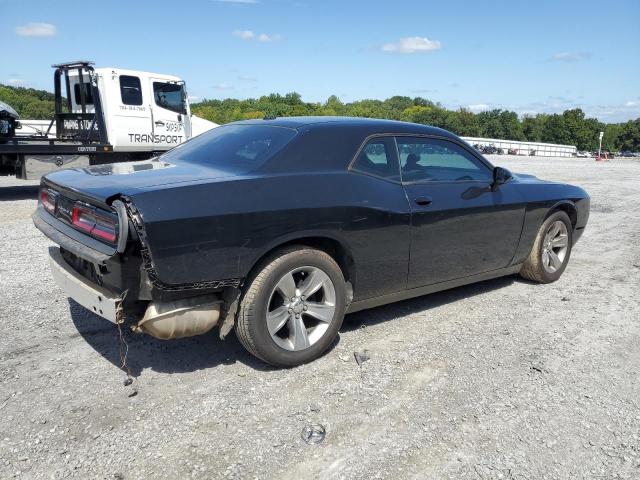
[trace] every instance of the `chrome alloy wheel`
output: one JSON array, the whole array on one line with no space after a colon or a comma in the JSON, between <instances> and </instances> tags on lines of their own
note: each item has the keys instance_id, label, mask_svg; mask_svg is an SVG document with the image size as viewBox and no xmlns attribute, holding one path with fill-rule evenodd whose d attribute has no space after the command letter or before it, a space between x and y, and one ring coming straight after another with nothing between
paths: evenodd
<instances>
[{"instance_id":1,"label":"chrome alloy wheel","mask_svg":"<svg viewBox=\"0 0 640 480\"><path fill-rule=\"evenodd\" d=\"M298 351L306 349L314 344L324 335L333 319L336 308L336 291L333 283L327 274L319 268L311 266L302 266L294 269L283 276L278 282L270 295L266 313L267 327L271 337L278 346L289 351Z\"/></svg>"},{"instance_id":2,"label":"chrome alloy wheel","mask_svg":"<svg viewBox=\"0 0 640 480\"><path fill-rule=\"evenodd\" d=\"M566 225L562 220L557 220L550 225L544 237L542 248L542 263L545 270L550 273L554 273L562 267L568 251L568 244L569 238Z\"/></svg>"}]
</instances>

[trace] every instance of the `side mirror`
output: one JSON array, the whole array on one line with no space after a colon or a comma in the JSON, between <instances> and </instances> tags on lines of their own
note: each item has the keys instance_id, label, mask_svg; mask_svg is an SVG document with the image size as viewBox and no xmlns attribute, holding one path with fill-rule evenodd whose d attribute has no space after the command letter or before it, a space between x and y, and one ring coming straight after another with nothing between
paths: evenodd
<instances>
[{"instance_id":1,"label":"side mirror","mask_svg":"<svg viewBox=\"0 0 640 480\"><path fill-rule=\"evenodd\" d=\"M510 171L502 167L495 167L493 170L493 181L491 187L491 191L494 192L498 190L499 186L509 181L513 177Z\"/></svg>"}]
</instances>

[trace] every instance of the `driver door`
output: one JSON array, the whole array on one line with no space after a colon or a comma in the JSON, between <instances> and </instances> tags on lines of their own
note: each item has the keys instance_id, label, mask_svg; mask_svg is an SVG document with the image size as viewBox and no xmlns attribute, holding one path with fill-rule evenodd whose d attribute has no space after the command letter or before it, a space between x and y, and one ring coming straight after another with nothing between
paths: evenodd
<instances>
[{"instance_id":1,"label":"driver door","mask_svg":"<svg viewBox=\"0 0 640 480\"><path fill-rule=\"evenodd\" d=\"M411 245L408 288L414 288L465 277L507 267L514 256L519 240L524 219L524 203L514 183L505 183L495 192L491 191L492 169L465 147L452 141L440 138L400 136L396 138L399 152L403 185L411 207Z\"/></svg>"},{"instance_id":2,"label":"driver door","mask_svg":"<svg viewBox=\"0 0 640 480\"><path fill-rule=\"evenodd\" d=\"M152 123L154 146L155 150L168 150L187 140L190 136L189 114L184 83L155 78L150 78L151 86L151 91L153 95L151 108L152 112Z\"/></svg>"}]
</instances>

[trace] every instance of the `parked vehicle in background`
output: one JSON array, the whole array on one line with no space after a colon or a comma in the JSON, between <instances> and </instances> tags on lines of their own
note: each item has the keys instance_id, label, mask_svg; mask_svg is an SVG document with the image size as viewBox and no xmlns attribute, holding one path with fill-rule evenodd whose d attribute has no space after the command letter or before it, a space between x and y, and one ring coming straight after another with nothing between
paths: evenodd
<instances>
[{"instance_id":1,"label":"parked vehicle in background","mask_svg":"<svg viewBox=\"0 0 640 480\"><path fill-rule=\"evenodd\" d=\"M494 144L490 144L485 146L483 146L481 152L484 154L503 154L503 150L501 148L497 148Z\"/></svg>"},{"instance_id":2,"label":"parked vehicle in background","mask_svg":"<svg viewBox=\"0 0 640 480\"><path fill-rule=\"evenodd\" d=\"M508 154L511 155L518 155L518 149L514 148L510 148L509 150L508 148Z\"/></svg>"},{"instance_id":3,"label":"parked vehicle in background","mask_svg":"<svg viewBox=\"0 0 640 480\"><path fill-rule=\"evenodd\" d=\"M624 151L620 153L621 158L622 157L629 158L634 157L634 153L630 151Z\"/></svg>"},{"instance_id":4,"label":"parked vehicle in background","mask_svg":"<svg viewBox=\"0 0 640 480\"><path fill-rule=\"evenodd\" d=\"M589 153L589 152L584 151L580 151L575 155L579 158L587 158L591 156Z\"/></svg>"},{"instance_id":5,"label":"parked vehicle in background","mask_svg":"<svg viewBox=\"0 0 640 480\"><path fill-rule=\"evenodd\" d=\"M18 178L34 180L51 171L64 168L152 158L216 126L216 124L192 115L184 81L177 76L113 68L94 69L91 62L80 61L54 65L55 115L46 128L25 127L26 134L22 133L21 121L15 110L5 104L0 104L0 166L13 169Z\"/></svg>"},{"instance_id":6,"label":"parked vehicle in background","mask_svg":"<svg viewBox=\"0 0 640 480\"><path fill-rule=\"evenodd\" d=\"M17 112L10 106L4 102L0 101L0 139L15 135L16 125L18 124L19 116Z\"/></svg>"},{"instance_id":7,"label":"parked vehicle in background","mask_svg":"<svg viewBox=\"0 0 640 480\"><path fill-rule=\"evenodd\" d=\"M128 315L136 319L134 329L165 339L202 334L220 324L222 337L234 326L241 343L257 357L275 366L290 367L318 358L336 339L344 314L491 278L518 273L533 282L548 283L559 279L568 264L571 250L584 231L589 215L589 197L582 188L511 173L490 163L462 139L442 129L402 122L356 118L295 117L237 122L221 126L152 160L59 171L43 177L38 208L33 217L36 226L60 247L50 248L52 272L59 285L81 305L118 324Z\"/></svg>"}]
</instances>

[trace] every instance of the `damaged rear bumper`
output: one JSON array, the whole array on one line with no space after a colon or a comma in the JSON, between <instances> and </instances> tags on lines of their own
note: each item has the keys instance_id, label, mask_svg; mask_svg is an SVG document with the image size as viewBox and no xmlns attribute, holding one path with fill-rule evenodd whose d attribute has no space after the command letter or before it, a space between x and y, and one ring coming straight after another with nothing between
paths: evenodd
<instances>
[{"instance_id":1,"label":"damaged rear bumper","mask_svg":"<svg viewBox=\"0 0 640 480\"><path fill-rule=\"evenodd\" d=\"M216 294L196 297L191 297L168 302L149 302L143 317L133 328L135 332L144 332L156 338L165 340L192 336L206 333L219 323L222 300ZM50 247L49 252L52 275L56 283L68 296L87 309L112 322L118 324L124 322L124 300L126 292L121 294L111 291L90 281L75 270L64 258L58 248Z\"/></svg>"},{"instance_id":2,"label":"damaged rear bumper","mask_svg":"<svg viewBox=\"0 0 640 480\"><path fill-rule=\"evenodd\" d=\"M64 259L60 251L57 247L49 247L50 260L50 264L53 277L58 286L70 297L82 306L108 320L115 323L119 323L123 321L123 310L122 303L124 298L124 294L119 294L106 289L89 281L73 269Z\"/></svg>"}]
</instances>

